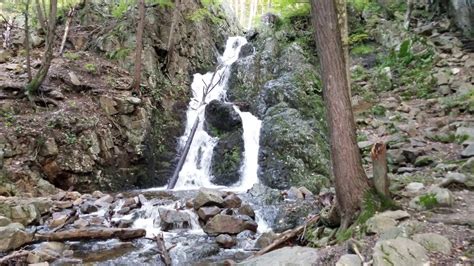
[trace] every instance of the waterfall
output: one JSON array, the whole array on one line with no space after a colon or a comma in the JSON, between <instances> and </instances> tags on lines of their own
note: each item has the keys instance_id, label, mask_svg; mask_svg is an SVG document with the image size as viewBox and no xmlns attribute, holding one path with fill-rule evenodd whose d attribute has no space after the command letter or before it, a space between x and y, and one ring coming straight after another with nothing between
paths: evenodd
<instances>
[{"instance_id":1,"label":"waterfall","mask_svg":"<svg viewBox=\"0 0 474 266\"><path fill-rule=\"evenodd\" d=\"M201 187L218 187L211 183L211 167L213 151L219 139L216 137L212 137L204 130L205 112L205 108L208 103L213 100L218 100L225 101L226 95L227 83L230 73L230 67L238 58L241 47L248 42L244 37L230 37L227 41L226 48L223 55L219 59L220 64L215 73L211 72L204 74L195 73L191 87L193 97L190 102L187 112L187 120L185 133L180 139L180 145L182 149L190 136L195 121L199 118L199 123L190 148L178 178L175 188L179 190L194 189ZM261 121L248 112L241 112L235 105L234 107L241 117L243 127L244 153L244 157L241 169L241 179L233 188L234 190L241 191L251 188L258 180L257 176L258 162L259 137ZM205 88L214 88L206 95ZM205 98L205 102L201 101Z\"/></svg>"}]
</instances>

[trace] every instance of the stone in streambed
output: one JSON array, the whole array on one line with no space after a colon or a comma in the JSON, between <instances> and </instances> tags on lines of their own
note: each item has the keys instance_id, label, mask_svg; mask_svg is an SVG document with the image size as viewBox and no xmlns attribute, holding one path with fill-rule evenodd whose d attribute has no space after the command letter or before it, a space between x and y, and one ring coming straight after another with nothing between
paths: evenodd
<instances>
[{"instance_id":1,"label":"stone in streambed","mask_svg":"<svg viewBox=\"0 0 474 266\"><path fill-rule=\"evenodd\" d=\"M201 219L206 222L211 218L220 213L221 211L220 207L212 206L210 207L201 207L198 211L197 213L200 218Z\"/></svg>"},{"instance_id":2,"label":"stone in streambed","mask_svg":"<svg viewBox=\"0 0 474 266\"><path fill-rule=\"evenodd\" d=\"M208 221L204 228L203 228L205 232L211 235L224 234L237 234L245 230L250 230L256 232L258 226L256 222L251 219L250 217L243 215L234 216L222 214L218 214Z\"/></svg>"},{"instance_id":3,"label":"stone in streambed","mask_svg":"<svg viewBox=\"0 0 474 266\"><path fill-rule=\"evenodd\" d=\"M205 111L205 115L206 123L207 127L211 126L219 130L228 132L240 128L242 125L242 121L240 116L235 110L232 104L224 103L217 100L213 100L206 106Z\"/></svg>"},{"instance_id":4,"label":"stone in streambed","mask_svg":"<svg viewBox=\"0 0 474 266\"><path fill-rule=\"evenodd\" d=\"M220 192L216 190L205 188L200 188L198 194L195 198L193 202L194 207L195 211L204 206L214 206L223 207L224 200L223 200L221 192Z\"/></svg>"},{"instance_id":5,"label":"stone in streambed","mask_svg":"<svg viewBox=\"0 0 474 266\"><path fill-rule=\"evenodd\" d=\"M253 219L255 219L255 213L252 207L248 204L242 204L240 208L238 209L238 213L242 215L246 215L252 218Z\"/></svg>"},{"instance_id":6,"label":"stone in streambed","mask_svg":"<svg viewBox=\"0 0 474 266\"><path fill-rule=\"evenodd\" d=\"M188 212L180 211L170 209L160 208L159 210L160 220L160 224L161 228L163 231L167 231L175 229L186 229L191 227L191 218Z\"/></svg>"},{"instance_id":7,"label":"stone in streambed","mask_svg":"<svg viewBox=\"0 0 474 266\"><path fill-rule=\"evenodd\" d=\"M224 207L229 208L239 208L241 205L242 201L236 194L232 193L228 195L224 198Z\"/></svg>"},{"instance_id":8,"label":"stone in streambed","mask_svg":"<svg viewBox=\"0 0 474 266\"><path fill-rule=\"evenodd\" d=\"M220 235L216 237L216 241L221 247L225 248L229 248L233 247L236 243L235 239L229 235L227 234L220 234Z\"/></svg>"},{"instance_id":9,"label":"stone in streambed","mask_svg":"<svg viewBox=\"0 0 474 266\"><path fill-rule=\"evenodd\" d=\"M3 252L11 250L16 249L33 240L33 235L24 231L24 226L19 223L12 223L7 226L0 227L0 252Z\"/></svg>"}]
</instances>

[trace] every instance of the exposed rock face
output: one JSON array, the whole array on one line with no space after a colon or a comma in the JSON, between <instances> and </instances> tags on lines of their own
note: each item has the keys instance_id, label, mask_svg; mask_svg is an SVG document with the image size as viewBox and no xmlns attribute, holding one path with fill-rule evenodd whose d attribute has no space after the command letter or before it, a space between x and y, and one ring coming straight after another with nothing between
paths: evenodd
<instances>
[{"instance_id":1,"label":"exposed rock face","mask_svg":"<svg viewBox=\"0 0 474 266\"><path fill-rule=\"evenodd\" d=\"M242 53L242 57L232 67L227 94L229 99L234 102L245 103L251 112L263 120L260 138L259 171L259 176L264 184L275 188L286 189L292 186L304 186L315 192L328 184L328 146L326 140L326 126L324 122L325 116L319 89L320 82L314 66L310 62L315 59L293 40L310 33L299 32L290 28L277 30L270 25L263 28L259 34L253 34L253 39L250 44L255 48L255 53Z\"/></svg>"},{"instance_id":2,"label":"exposed rock face","mask_svg":"<svg viewBox=\"0 0 474 266\"><path fill-rule=\"evenodd\" d=\"M470 1L456 0L450 0L451 14L452 17L457 26L460 28L467 37L474 37L474 7L468 3Z\"/></svg>"},{"instance_id":3,"label":"exposed rock face","mask_svg":"<svg viewBox=\"0 0 474 266\"><path fill-rule=\"evenodd\" d=\"M242 266L249 265L255 266L278 265L311 265L318 260L320 256L317 249L305 247L293 246L295 247L286 247L272 251L261 256L255 257L237 264Z\"/></svg>"},{"instance_id":4,"label":"exposed rock face","mask_svg":"<svg viewBox=\"0 0 474 266\"><path fill-rule=\"evenodd\" d=\"M207 127L212 126L211 132L213 128L220 131L224 131L228 132L242 127L242 121L238 113L234 109L232 104L228 104L217 100L213 100L206 106L205 111L205 116Z\"/></svg>"}]
</instances>

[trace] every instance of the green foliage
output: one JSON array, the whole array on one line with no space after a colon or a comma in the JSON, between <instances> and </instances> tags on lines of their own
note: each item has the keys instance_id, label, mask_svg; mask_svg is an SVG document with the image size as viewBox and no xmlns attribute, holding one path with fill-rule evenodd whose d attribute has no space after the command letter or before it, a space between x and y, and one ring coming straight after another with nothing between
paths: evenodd
<instances>
[{"instance_id":1,"label":"green foliage","mask_svg":"<svg viewBox=\"0 0 474 266\"><path fill-rule=\"evenodd\" d=\"M68 132L64 134L65 140L67 144L72 145L76 143L77 142L77 138L75 134L71 132Z\"/></svg>"},{"instance_id":2,"label":"green foliage","mask_svg":"<svg viewBox=\"0 0 474 266\"><path fill-rule=\"evenodd\" d=\"M357 56L361 56L373 53L374 52L374 48L372 46L364 44L360 44L352 48L351 51L352 54Z\"/></svg>"},{"instance_id":3,"label":"green foliage","mask_svg":"<svg viewBox=\"0 0 474 266\"><path fill-rule=\"evenodd\" d=\"M273 1L272 2L272 11L280 14L283 19L288 21L289 18L297 16L306 16L310 14L310 10L311 8L309 2L309 1L306 3L302 1L298 0L275 0Z\"/></svg>"},{"instance_id":4,"label":"green foliage","mask_svg":"<svg viewBox=\"0 0 474 266\"><path fill-rule=\"evenodd\" d=\"M130 53L132 51L131 48L125 47L121 47L116 50L109 52L107 52L106 56L108 59L117 60L122 60L126 58Z\"/></svg>"},{"instance_id":5,"label":"green foliage","mask_svg":"<svg viewBox=\"0 0 474 266\"><path fill-rule=\"evenodd\" d=\"M438 203L436 196L434 193L430 193L420 196L418 203L422 206L426 208L426 209L430 209L436 206Z\"/></svg>"},{"instance_id":6,"label":"green foliage","mask_svg":"<svg viewBox=\"0 0 474 266\"><path fill-rule=\"evenodd\" d=\"M95 64L91 63L88 63L84 65L84 68L90 73L96 73L97 71L97 66Z\"/></svg>"},{"instance_id":7,"label":"green foliage","mask_svg":"<svg viewBox=\"0 0 474 266\"><path fill-rule=\"evenodd\" d=\"M72 61L79 59L80 57L80 55L79 54L67 51L67 52L64 53L64 57L65 57L70 60L74 60Z\"/></svg>"},{"instance_id":8,"label":"green foliage","mask_svg":"<svg viewBox=\"0 0 474 266\"><path fill-rule=\"evenodd\" d=\"M386 113L386 108L384 106L380 105L376 105L372 107L372 113L376 116L384 116Z\"/></svg>"},{"instance_id":9,"label":"green foliage","mask_svg":"<svg viewBox=\"0 0 474 266\"><path fill-rule=\"evenodd\" d=\"M131 0L118 0L120 1L116 4L118 5L113 6L111 13L114 18L118 19L123 17L126 12L130 9L133 4L133 1Z\"/></svg>"},{"instance_id":10,"label":"green foliage","mask_svg":"<svg viewBox=\"0 0 474 266\"><path fill-rule=\"evenodd\" d=\"M466 93L458 95L450 96L441 99L441 104L444 109L448 111L452 111L454 109L458 109L461 111L465 111L469 113L474 113L474 88L472 88Z\"/></svg>"},{"instance_id":11,"label":"green foliage","mask_svg":"<svg viewBox=\"0 0 474 266\"><path fill-rule=\"evenodd\" d=\"M216 25L219 25L223 23L224 19L215 15L211 13L211 9L216 6L218 6L221 4L222 0L201 0L201 3L203 7L198 9L187 16L188 19L194 22L198 22L202 21L208 18L210 22Z\"/></svg>"}]
</instances>

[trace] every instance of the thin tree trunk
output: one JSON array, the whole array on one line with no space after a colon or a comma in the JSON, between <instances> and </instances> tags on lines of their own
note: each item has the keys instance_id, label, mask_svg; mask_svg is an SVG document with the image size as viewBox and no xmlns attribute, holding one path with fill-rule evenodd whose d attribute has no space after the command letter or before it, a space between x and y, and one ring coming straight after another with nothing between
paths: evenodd
<instances>
[{"instance_id":1,"label":"thin tree trunk","mask_svg":"<svg viewBox=\"0 0 474 266\"><path fill-rule=\"evenodd\" d=\"M35 0L35 6L38 20L42 30L46 33L48 28L44 13L41 7L39 0Z\"/></svg>"},{"instance_id":2,"label":"thin tree trunk","mask_svg":"<svg viewBox=\"0 0 474 266\"><path fill-rule=\"evenodd\" d=\"M13 28L13 24L15 20L15 17L11 17L7 23L5 31L3 33L4 40L3 44L3 48L7 49L10 47L11 43L11 32Z\"/></svg>"},{"instance_id":3,"label":"thin tree trunk","mask_svg":"<svg viewBox=\"0 0 474 266\"><path fill-rule=\"evenodd\" d=\"M342 45L335 4L334 0L311 0L313 27L320 60L324 88L323 92L328 119L331 151L332 170L335 181L337 203L340 209L341 219L341 228L345 229L350 225L361 206L363 195L369 187L369 183L363 168L360 154L356 141L355 126L350 99Z\"/></svg>"},{"instance_id":4,"label":"thin tree trunk","mask_svg":"<svg viewBox=\"0 0 474 266\"><path fill-rule=\"evenodd\" d=\"M49 70L50 65L53 58L53 50L55 34L56 24L57 4L57 0L50 0L50 8L48 26L48 30L46 42L46 50L43 57L42 63L40 68L31 82L27 86L27 95L31 101L33 94L36 94L38 89L41 85L45 79Z\"/></svg>"},{"instance_id":5,"label":"thin tree trunk","mask_svg":"<svg viewBox=\"0 0 474 266\"><path fill-rule=\"evenodd\" d=\"M169 66L171 61L172 61L175 49L175 40L174 35L178 17L180 13L180 0L176 0L173 15L173 17L170 29L167 48L168 48L168 52L166 60L166 65L168 69Z\"/></svg>"},{"instance_id":6,"label":"thin tree trunk","mask_svg":"<svg viewBox=\"0 0 474 266\"><path fill-rule=\"evenodd\" d=\"M31 67L30 48L30 43L29 36L30 38L29 29L29 10L30 0L26 0L24 18L25 16L25 42L24 44L26 52L26 63L28 79L28 82L31 82L32 78Z\"/></svg>"},{"instance_id":7,"label":"thin tree trunk","mask_svg":"<svg viewBox=\"0 0 474 266\"><path fill-rule=\"evenodd\" d=\"M135 64L135 68L133 88L137 94L140 94L141 72L141 67L142 62L141 57L143 46L143 33L144 29L145 11L145 1L143 0L139 0L139 18L137 27L136 38Z\"/></svg>"},{"instance_id":8,"label":"thin tree trunk","mask_svg":"<svg viewBox=\"0 0 474 266\"><path fill-rule=\"evenodd\" d=\"M75 9L73 6L68 12L67 17L68 17L67 19L65 28L64 33L59 51L59 55L62 55L67 38L68 33L69 31L70 25L72 22L73 17L75 13Z\"/></svg>"}]
</instances>

